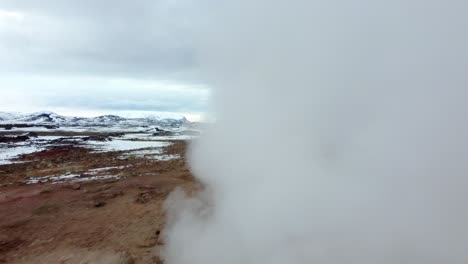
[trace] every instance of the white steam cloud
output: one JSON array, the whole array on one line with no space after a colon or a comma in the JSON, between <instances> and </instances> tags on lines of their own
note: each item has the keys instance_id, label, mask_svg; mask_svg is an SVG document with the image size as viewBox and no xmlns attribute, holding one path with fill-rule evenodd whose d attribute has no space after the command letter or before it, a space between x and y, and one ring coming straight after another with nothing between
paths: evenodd
<instances>
[{"instance_id":1,"label":"white steam cloud","mask_svg":"<svg viewBox=\"0 0 468 264\"><path fill-rule=\"evenodd\" d=\"M173 194L167 203L170 208L165 257L167 264L277 264L281 263L348 264L395 264L468 263L468 34L468 1L410 0L252 1L210 1L210 9L200 13L211 17L199 28L200 59L205 68L206 78L214 87L214 106L217 122L192 148L191 161L194 173L207 188L195 198L180 199L180 193Z\"/></svg>"}]
</instances>

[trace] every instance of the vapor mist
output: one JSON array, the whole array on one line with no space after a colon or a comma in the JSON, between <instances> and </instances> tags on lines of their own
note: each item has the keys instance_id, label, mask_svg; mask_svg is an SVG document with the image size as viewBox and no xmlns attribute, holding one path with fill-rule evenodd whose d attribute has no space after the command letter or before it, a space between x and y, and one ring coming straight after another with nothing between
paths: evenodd
<instances>
[{"instance_id":1,"label":"vapor mist","mask_svg":"<svg viewBox=\"0 0 468 264\"><path fill-rule=\"evenodd\" d=\"M165 257L167 264L302 263L329 264L354 263L358 264L395 263L427 264L434 263L468 263L468 116L467 10L468 2L435 0L293 1L237 1L209 1L210 9L200 13L211 18L198 29L199 57L204 69L205 79L215 88L213 106L217 121L214 127L192 146L191 163L194 173L207 189L196 197L185 198L180 191L175 193L168 199L169 219Z\"/></svg>"}]
</instances>

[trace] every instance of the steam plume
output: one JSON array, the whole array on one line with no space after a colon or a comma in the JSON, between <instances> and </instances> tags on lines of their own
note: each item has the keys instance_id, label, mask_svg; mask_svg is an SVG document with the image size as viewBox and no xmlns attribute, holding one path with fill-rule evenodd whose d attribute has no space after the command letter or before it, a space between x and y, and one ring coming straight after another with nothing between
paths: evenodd
<instances>
[{"instance_id":1,"label":"steam plume","mask_svg":"<svg viewBox=\"0 0 468 264\"><path fill-rule=\"evenodd\" d=\"M323 264L468 263L468 128L467 15L468 2L434 0L292 1L212 1L204 14L212 20L205 21L198 32L199 52L206 80L215 88L213 108L218 122L192 147L191 162L194 173L207 188L196 198L183 198L179 191L168 199L170 222L167 232L167 246L164 253L168 264L253 264L306 263Z\"/></svg>"}]
</instances>

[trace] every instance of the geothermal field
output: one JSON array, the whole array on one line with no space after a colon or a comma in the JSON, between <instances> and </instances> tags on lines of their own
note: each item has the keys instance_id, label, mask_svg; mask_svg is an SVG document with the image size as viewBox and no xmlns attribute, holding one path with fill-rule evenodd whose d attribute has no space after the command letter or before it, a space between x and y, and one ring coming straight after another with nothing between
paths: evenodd
<instances>
[{"instance_id":1,"label":"geothermal field","mask_svg":"<svg viewBox=\"0 0 468 264\"><path fill-rule=\"evenodd\" d=\"M71 124L49 113L39 113L32 117L23 117L21 125L14 120L4 121L0 124L7 128L0 131L0 263L159 263L159 248L164 243L161 237L165 221L163 203L166 197L174 188L179 187L191 192L198 187L186 165L186 151L188 143L200 133L191 123L172 120L165 123L148 120L113 120L109 116L106 121L100 120L99 126L94 126L92 122Z\"/></svg>"},{"instance_id":2,"label":"geothermal field","mask_svg":"<svg viewBox=\"0 0 468 264\"><path fill-rule=\"evenodd\" d=\"M287 0L187 1L165 0L113 1L0 0L0 188L0 263L27 264L45 263L80 264L468 264L468 1Z\"/></svg>"}]
</instances>

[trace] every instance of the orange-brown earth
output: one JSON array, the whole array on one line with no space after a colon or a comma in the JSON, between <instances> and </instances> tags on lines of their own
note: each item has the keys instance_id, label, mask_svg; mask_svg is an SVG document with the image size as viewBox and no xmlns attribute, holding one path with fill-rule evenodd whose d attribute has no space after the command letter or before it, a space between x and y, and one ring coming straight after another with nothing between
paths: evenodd
<instances>
[{"instance_id":1,"label":"orange-brown earth","mask_svg":"<svg viewBox=\"0 0 468 264\"><path fill-rule=\"evenodd\" d=\"M77 146L57 146L42 152L26 155L20 159L26 162L0 166L0 263L160 263L159 250L163 243L160 233L164 226L165 220L163 206L166 197L174 188L180 187L191 193L199 188L187 167L185 156L187 142L174 140L172 145L164 149L165 154L179 154L182 158L166 161L158 161L136 156L122 159L119 152L94 153L88 149ZM104 167L119 167L106 171L107 174L120 175L121 179L110 179L77 183L60 182L56 184L48 183L26 184L27 178L68 173L82 173L81 177L88 177L81 172Z\"/></svg>"}]
</instances>

